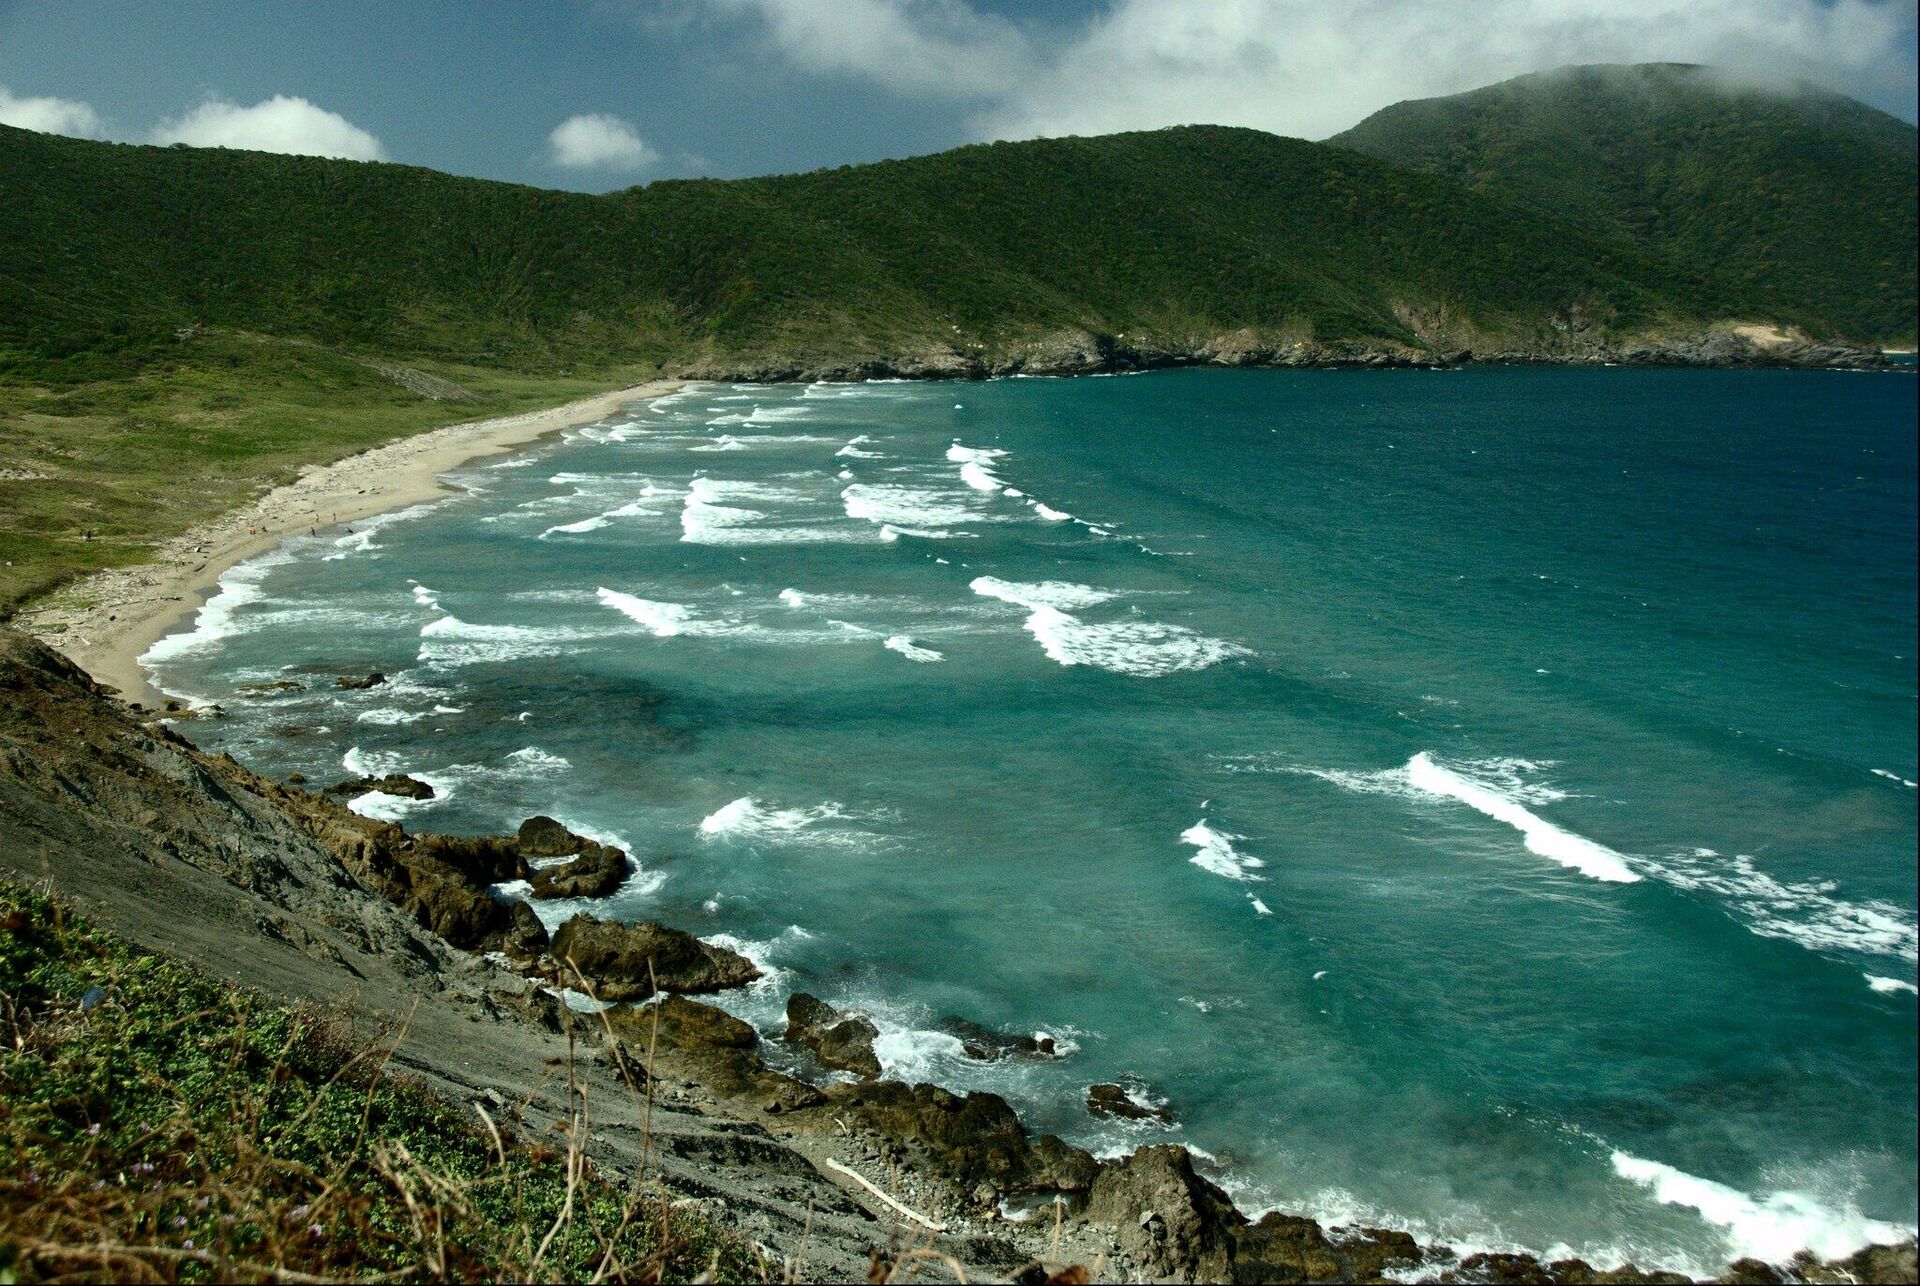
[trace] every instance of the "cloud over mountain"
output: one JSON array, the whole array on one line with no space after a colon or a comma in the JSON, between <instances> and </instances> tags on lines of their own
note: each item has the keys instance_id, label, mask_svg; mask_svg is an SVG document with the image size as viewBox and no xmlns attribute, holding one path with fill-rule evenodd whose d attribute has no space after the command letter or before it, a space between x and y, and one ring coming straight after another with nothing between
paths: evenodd
<instances>
[{"instance_id":1,"label":"cloud over mountain","mask_svg":"<svg viewBox=\"0 0 1920 1286\"><path fill-rule=\"evenodd\" d=\"M216 97L177 117L164 121L152 133L154 143L181 143L204 147L222 147L357 160L383 160L386 150L374 135L302 97L278 95L246 107Z\"/></svg>"}]
</instances>

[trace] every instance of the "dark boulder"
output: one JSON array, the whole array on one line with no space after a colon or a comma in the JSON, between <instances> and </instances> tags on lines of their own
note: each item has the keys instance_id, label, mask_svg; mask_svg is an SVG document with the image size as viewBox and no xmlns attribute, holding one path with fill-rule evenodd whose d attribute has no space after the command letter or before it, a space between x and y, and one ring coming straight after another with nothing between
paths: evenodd
<instances>
[{"instance_id":1,"label":"dark boulder","mask_svg":"<svg viewBox=\"0 0 1920 1286\"><path fill-rule=\"evenodd\" d=\"M1139 1148L1130 1158L1102 1165L1090 1191L1086 1214L1089 1219L1113 1225L1119 1247L1153 1276L1184 1281L1229 1281L1234 1231L1247 1223L1223 1191L1195 1172L1188 1150L1172 1144Z\"/></svg>"},{"instance_id":2,"label":"dark boulder","mask_svg":"<svg viewBox=\"0 0 1920 1286\"><path fill-rule=\"evenodd\" d=\"M1051 1036L1000 1032L963 1017L950 1015L940 1020L938 1029L959 1039L967 1057L980 1061L995 1061L1006 1058L1045 1059L1060 1057Z\"/></svg>"},{"instance_id":3,"label":"dark boulder","mask_svg":"<svg viewBox=\"0 0 1920 1286\"><path fill-rule=\"evenodd\" d=\"M823 1092L826 1102L810 1114L817 1129L836 1133L842 1123L885 1139L911 1158L970 1191L985 1189L1001 1193L1085 1190L1099 1169L1089 1154L1050 1136L1030 1141L1014 1109L1000 1096L980 1091L959 1095L937 1086L886 1080L827 1086Z\"/></svg>"},{"instance_id":4,"label":"dark boulder","mask_svg":"<svg viewBox=\"0 0 1920 1286\"><path fill-rule=\"evenodd\" d=\"M1150 1120L1165 1124L1173 1123L1173 1115L1164 1103L1156 1101L1143 1083L1129 1078L1121 1083L1104 1083L1090 1086L1087 1092L1087 1108L1091 1115L1126 1120Z\"/></svg>"},{"instance_id":5,"label":"dark boulder","mask_svg":"<svg viewBox=\"0 0 1920 1286\"><path fill-rule=\"evenodd\" d=\"M599 999L612 1001L644 999L659 991L700 993L717 991L742 985L760 977L760 972L747 958L724 948L712 946L689 934L652 922L625 924L604 921L582 914L567 921L553 936L549 954L579 970Z\"/></svg>"},{"instance_id":6,"label":"dark boulder","mask_svg":"<svg viewBox=\"0 0 1920 1286\"><path fill-rule=\"evenodd\" d=\"M585 839L583 848L570 861L532 871L530 878L531 896L538 899L570 897L602 897L612 893L626 879L629 869L627 855L622 850ZM519 851L528 854L524 843Z\"/></svg>"},{"instance_id":7,"label":"dark boulder","mask_svg":"<svg viewBox=\"0 0 1920 1286\"><path fill-rule=\"evenodd\" d=\"M873 1047L879 1033L874 1024L864 1016L843 1014L822 1000L803 992L790 995L786 1008L787 1026L784 1038L789 1042L811 1050L822 1065L829 1068L848 1071L867 1079L878 1077L882 1067Z\"/></svg>"},{"instance_id":8,"label":"dark boulder","mask_svg":"<svg viewBox=\"0 0 1920 1286\"><path fill-rule=\"evenodd\" d=\"M516 844L520 853L528 858L566 856L579 852L586 841L555 819L541 814L525 819L520 826L516 838Z\"/></svg>"},{"instance_id":9,"label":"dark boulder","mask_svg":"<svg viewBox=\"0 0 1920 1286\"><path fill-rule=\"evenodd\" d=\"M404 774L390 774L382 777L364 776L339 783L327 788L325 793L351 799L368 793L382 793L410 799L430 799L435 797L435 791L430 783Z\"/></svg>"},{"instance_id":10,"label":"dark boulder","mask_svg":"<svg viewBox=\"0 0 1920 1286\"><path fill-rule=\"evenodd\" d=\"M336 688L351 690L364 690L385 684L387 680L383 673L374 670L364 677L341 676L335 679Z\"/></svg>"},{"instance_id":11,"label":"dark boulder","mask_svg":"<svg viewBox=\"0 0 1920 1286\"><path fill-rule=\"evenodd\" d=\"M703 1090L721 1100L747 1104L771 1114L804 1110L824 1103L824 1098L816 1088L767 1067L756 1050L760 1039L752 1026L713 1006L668 993L649 1006L612 1008L604 1015L621 1042L629 1065L647 1067L652 1074L674 1075L696 1082Z\"/></svg>"}]
</instances>

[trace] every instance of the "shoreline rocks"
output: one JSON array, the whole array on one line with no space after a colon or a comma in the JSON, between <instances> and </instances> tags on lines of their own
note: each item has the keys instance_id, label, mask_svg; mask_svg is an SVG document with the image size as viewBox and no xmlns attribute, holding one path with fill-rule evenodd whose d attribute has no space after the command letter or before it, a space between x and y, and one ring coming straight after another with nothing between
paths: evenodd
<instances>
[{"instance_id":1,"label":"shoreline rocks","mask_svg":"<svg viewBox=\"0 0 1920 1286\"><path fill-rule=\"evenodd\" d=\"M868 1080L879 1076L883 1068L873 1048L879 1033L877 1027L863 1015L846 1015L809 993L795 992L787 1000L785 1040L811 1051L821 1064L831 1069L847 1071Z\"/></svg>"},{"instance_id":2,"label":"shoreline rocks","mask_svg":"<svg viewBox=\"0 0 1920 1286\"><path fill-rule=\"evenodd\" d=\"M1135 1121L1149 1121L1169 1125L1174 1122L1174 1116L1164 1102L1156 1099L1142 1082L1126 1077L1122 1082L1096 1084L1089 1087L1086 1096L1086 1108L1092 1116Z\"/></svg>"},{"instance_id":3,"label":"shoreline rocks","mask_svg":"<svg viewBox=\"0 0 1920 1286\"><path fill-rule=\"evenodd\" d=\"M596 998L604 1001L643 1000L659 991L687 993L715 992L742 985L760 978L760 971L747 957L650 920L629 925L599 920L582 913L571 918L553 934L549 952L556 961L568 962L592 984Z\"/></svg>"},{"instance_id":4,"label":"shoreline rocks","mask_svg":"<svg viewBox=\"0 0 1920 1286\"><path fill-rule=\"evenodd\" d=\"M436 792L430 783L405 774L389 774L381 777L364 776L335 784L326 789L325 794L351 799L370 793L380 793L417 800L435 798Z\"/></svg>"}]
</instances>

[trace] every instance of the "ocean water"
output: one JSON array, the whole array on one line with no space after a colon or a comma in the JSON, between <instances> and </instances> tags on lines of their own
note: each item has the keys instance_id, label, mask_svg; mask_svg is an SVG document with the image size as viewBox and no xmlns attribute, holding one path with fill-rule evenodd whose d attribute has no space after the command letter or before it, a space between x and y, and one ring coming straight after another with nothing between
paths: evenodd
<instances>
[{"instance_id":1,"label":"ocean water","mask_svg":"<svg viewBox=\"0 0 1920 1286\"><path fill-rule=\"evenodd\" d=\"M1105 1153L1166 1139L1196 1147L1245 1207L1392 1224L1465 1248L1517 1248L1706 1271L1739 1254L1837 1253L1916 1224L1916 460L1913 374L1482 369L1451 372L1180 372L1128 378L685 389L519 457L465 472L457 499L305 539L229 574L192 629L154 648L157 681L229 712L190 731L262 769L327 782L364 769L412 771L441 792L427 803L369 796L357 806L429 830L498 831L537 811L628 846L642 869L600 912L664 919L754 954L768 979L725 1003L773 1033L792 988L874 1013L892 1074L1003 1093L1036 1125ZM1057 1037L1072 1055L1055 1063L970 1064L936 1023L946 1013ZM1122 1077L1175 1112L1173 1127L1093 1120L1085 1086ZM239 687L292 677L301 694L247 699ZM330 676L377 669L389 684L340 692Z\"/></svg>"}]
</instances>

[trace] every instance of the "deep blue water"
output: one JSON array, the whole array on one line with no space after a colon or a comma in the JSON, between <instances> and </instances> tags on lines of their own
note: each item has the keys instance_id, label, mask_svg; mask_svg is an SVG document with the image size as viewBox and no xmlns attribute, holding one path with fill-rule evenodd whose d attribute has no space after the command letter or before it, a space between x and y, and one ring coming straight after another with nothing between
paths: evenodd
<instances>
[{"instance_id":1,"label":"deep blue water","mask_svg":"<svg viewBox=\"0 0 1920 1286\"><path fill-rule=\"evenodd\" d=\"M1005 1093L1038 1125L1104 1151L1168 1137L1205 1149L1245 1205L1392 1222L1435 1239L1707 1269L1736 1254L1841 1249L1915 1225L1916 381L1905 374L1489 369L1457 372L1181 372L1134 378L764 388L702 385L462 479L470 493L375 526L303 540L232 574L195 629L152 654L162 684L227 707L194 735L263 769L332 781L352 766L412 770L442 788L435 802L369 801L420 828L497 831L538 810L626 843L644 867L610 907L742 943L771 967L766 985L728 1003L773 1033L790 988L873 1011L895 1073ZM1058 1064L972 1065L931 1028L947 1012L1069 1039L1078 1051ZM1171 1104L1178 1127L1119 1126L1086 1116L1084 1086L1124 1074ZM235 687L294 674L314 686L292 698L236 699ZM341 693L325 676L377 667L394 683Z\"/></svg>"}]
</instances>

